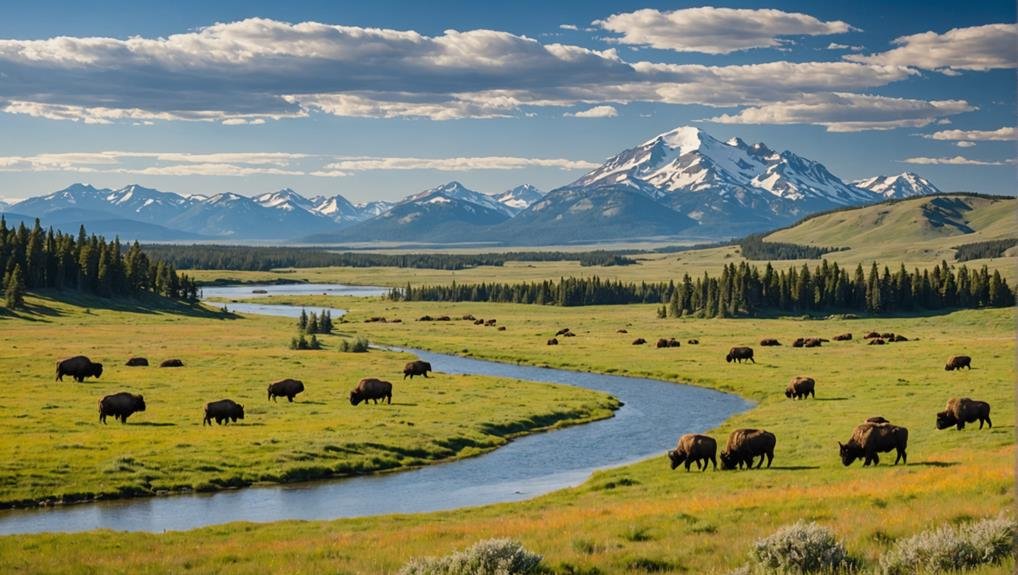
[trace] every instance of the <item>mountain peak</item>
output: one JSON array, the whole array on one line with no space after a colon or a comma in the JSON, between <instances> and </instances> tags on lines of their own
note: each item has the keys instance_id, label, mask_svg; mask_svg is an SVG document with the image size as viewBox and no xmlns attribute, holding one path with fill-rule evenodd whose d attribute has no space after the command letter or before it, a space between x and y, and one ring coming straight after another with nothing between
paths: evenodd
<instances>
[{"instance_id":1,"label":"mountain peak","mask_svg":"<svg viewBox=\"0 0 1018 575\"><path fill-rule=\"evenodd\" d=\"M642 145L653 145L658 142L662 143L673 150L677 150L680 155L699 149L705 140L714 140L711 136L699 128L691 126L681 126L660 134L659 134Z\"/></svg>"},{"instance_id":2,"label":"mountain peak","mask_svg":"<svg viewBox=\"0 0 1018 575\"><path fill-rule=\"evenodd\" d=\"M912 172L907 171L896 175L890 176L882 175L850 182L853 186L881 196L886 199L897 199L938 193L942 191L928 180Z\"/></svg>"}]
</instances>

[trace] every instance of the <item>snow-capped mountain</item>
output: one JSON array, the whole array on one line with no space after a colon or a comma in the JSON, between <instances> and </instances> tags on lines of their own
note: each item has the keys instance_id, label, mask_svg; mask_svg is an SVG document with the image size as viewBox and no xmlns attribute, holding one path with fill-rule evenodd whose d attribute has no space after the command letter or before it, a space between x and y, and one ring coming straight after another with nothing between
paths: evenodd
<instances>
[{"instance_id":1,"label":"snow-capped mountain","mask_svg":"<svg viewBox=\"0 0 1018 575\"><path fill-rule=\"evenodd\" d=\"M397 204L413 203L423 199L436 197L436 194L452 200L459 200L470 203L510 216L514 215L517 210L501 203L494 197L471 190L467 188L457 181L453 181L409 196Z\"/></svg>"},{"instance_id":2,"label":"snow-capped mountain","mask_svg":"<svg viewBox=\"0 0 1018 575\"><path fill-rule=\"evenodd\" d=\"M885 199L899 199L942 192L938 188L926 179L912 172L904 172L893 176L878 176L851 182L853 186L881 196Z\"/></svg>"},{"instance_id":3,"label":"snow-capped mountain","mask_svg":"<svg viewBox=\"0 0 1018 575\"><path fill-rule=\"evenodd\" d=\"M6 201L0 200L0 211L5 211L10 208L11 204L7 203Z\"/></svg>"},{"instance_id":4,"label":"snow-capped mountain","mask_svg":"<svg viewBox=\"0 0 1018 575\"><path fill-rule=\"evenodd\" d=\"M496 201L518 212L527 208L544 197L544 193L534 186L527 184L523 184L515 187L500 194L495 197Z\"/></svg>"},{"instance_id":5,"label":"snow-capped mountain","mask_svg":"<svg viewBox=\"0 0 1018 575\"><path fill-rule=\"evenodd\" d=\"M300 210L309 211L314 211L316 207L316 201L321 201L325 198L308 198L297 193L289 188L285 188L276 192L268 193L253 197L253 200L264 207L292 211Z\"/></svg>"},{"instance_id":6,"label":"snow-capped mountain","mask_svg":"<svg viewBox=\"0 0 1018 575\"><path fill-rule=\"evenodd\" d=\"M386 212L393 207L394 203L386 201L379 200L375 201L358 203L354 205L364 219L366 219L380 215Z\"/></svg>"}]
</instances>

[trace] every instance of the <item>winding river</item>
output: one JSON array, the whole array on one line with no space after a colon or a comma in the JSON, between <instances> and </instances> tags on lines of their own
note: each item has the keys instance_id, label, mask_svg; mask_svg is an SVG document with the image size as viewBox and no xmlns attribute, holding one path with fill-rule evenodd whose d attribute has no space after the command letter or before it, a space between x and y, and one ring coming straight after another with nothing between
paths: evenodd
<instances>
[{"instance_id":1,"label":"winding river","mask_svg":"<svg viewBox=\"0 0 1018 575\"><path fill-rule=\"evenodd\" d=\"M189 529L235 521L267 522L292 519L317 520L399 513L416 513L522 500L582 483L596 470L615 467L657 455L661 458L662 473L668 471L664 453L681 434L706 430L716 426L735 413L749 408L752 404L738 397L711 390L650 379L597 374L506 364L408 349L404 350L434 364L439 373L485 375L576 386L610 393L625 403L613 418L519 438L500 448L477 457L393 473L300 484L264 486L207 494L191 494L90 503L60 507L0 512L0 534L43 532L75 532L102 528L115 530L156 532ZM204 297L247 298L258 295L284 295L322 293L337 295L379 295L384 289L318 284L253 286L204 289ZM243 302L226 304L232 312L296 316L301 308ZM254 289L265 290L268 294L251 294ZM344 310L332 309L335 318Z\"/></svg>"}]
</instances>

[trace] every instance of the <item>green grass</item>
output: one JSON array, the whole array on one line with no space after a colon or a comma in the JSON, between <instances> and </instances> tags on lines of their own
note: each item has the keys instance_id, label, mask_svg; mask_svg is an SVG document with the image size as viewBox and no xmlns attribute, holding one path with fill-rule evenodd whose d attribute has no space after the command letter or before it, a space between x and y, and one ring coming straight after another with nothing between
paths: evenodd
<instances>
[{"instance_id":1,"label":"green grass","mask_svg":"<svg viewBox=\"0 0 1018 575\"><path fill-rule=\"evenodd\" d=\"M290 302L350 308L343 331L383 343L414 346L499 360L609 373L649 376L734 392L758 403L711 432L722 443L731 429L753 426L772 430L778 438L774 468L760 471L689 473L669 470L664 453L677 438L661 437L661 457L596 474L585 484L525 502L429 514L329 521L232 524L179 533L153 534L49 534L0 538L0 553L9 572L103 573L391 573L412 556L443 554L489 537L514 537L544 558L556 573L616 573L651 572L725 573L745 562L752 542L799 518L830 526L867 568L898 539L939 524L989 516L1014 507L1015 317L1013 309L968 311L936 316L812 321L793 319L727 320L657 320L651 305L566 308L501 304L393 303L383 299L318 298ZM880 414L910 429L909 466L892 466L886 457L878 468L842 467L836 448L865 417ZM993 430L936 431L933 416L951 396L969 396L992 403ZM794 337L852 332L858 336L869 330L898 332L918 341L879 346L837 341L816 349L794 349L787 345ZM800 373L817 379L817 400L789 401L782 394L788 379ZM419 315L465 315L496 319L506 332L461 322L413 322ZM722 359L729 346L749 344L757 347L757 365L728 365ZM634 337L673 337L684 342L681 348L659 349L629 345ZM947 357L963 353L973 356L973 371L944 372ZM544 341L563 326L579 335L551 348ZM364 318L380 315L403 318L403 324L361 323ZM762 337L778 337L786 346L766 349L755 345ZM1011 573L1016 565L1011 562L974 573ZM244 320L262 328L276 324L267 320ZM696 347L684 343L693 336L702 342Z\"/></svg>"},{"instance_id":2,"label":"green grass","mask_svg":"<svg viewBox=\"0 0 1018 575\"><path fill-rule=\"evenodd\" d=\"M69 303L35 296L29 300L37 314L0 320L0 373L4 373L4 398L0 406L0 506L21 505L41 500L71 501L183 491L208 491L263 482L289 482L396 469L478 454L505 444L513 435L606 417L617 404L605 394L498 378L447 375L402 382L402 367L410 355L377 351L342 355L336 348L341 335L319 336L327 348L320 351L290 351L287 343L295 331L293 320L252 316L226 320L213 313L176 314L153 305L144 314L104 308L102 299L84 299ZM98 423L97 402L102 396L124 390L145 395L147 411L133 415L127 425ZM393 405L350 406L347 395L361 378L372 376L395 382ZM53 381L55 360L80 353L104 364L103 377L78 384L67 376L62 383ZM204 404L227 397L245 405L246 420L226 426L202 427ZM303 380L307 390L292 403L267 401L267 384L288 377ZM129 368L122 365L131 356L146 356L154 367ZM182 358L185 368L163 370L154 366L166 358Z\"/></svg>"}]
</instances>

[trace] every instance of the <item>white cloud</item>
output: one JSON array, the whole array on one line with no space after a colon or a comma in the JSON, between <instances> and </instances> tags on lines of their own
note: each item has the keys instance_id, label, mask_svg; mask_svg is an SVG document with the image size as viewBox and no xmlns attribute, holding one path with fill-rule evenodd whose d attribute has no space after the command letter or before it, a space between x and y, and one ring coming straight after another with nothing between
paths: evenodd
<instances>
[{"instance_id":1,"label":"white cloud","mask_svg":"<svg viewBox=\"0 0 1018 575\"><path fill-rule=\"evenodd\" d=\"M846 60L859 62L908 66L948 73L964 70L982 71L1003 68L1013 68L1018 66L1018 24L1000 24L951 29L941 35L931 31L897 38L894 42L898 47L885 52L867 55L845 55Z\"/></svg>"},{"instance_id":2,"label":"white cloud","mask_svg":"<svg viewBox=\"0 0 1018 575\"><path fill-rule=\"evenodd\" d=\"M828 45L826 49L831 50L840 50L861 51L864 47L860 45L849 45L831 42Z\"/></svg>"},{"instance_id":3,"label":"white cloud","mask_svg":"<svg viewBox=\"0 0 1018 575\"><path fill-rule=\"evenodd\" d=\"M977 145L973 142L969 141L959 141L954 144L958 147L963 148L970 148L975 146Z\"/></svg>"},{"instance_id":4,"label":"white cloud","mask_svg":"<svg viewBox=\"0 0 1018 575\"><path fill-rule=\"evenodd\" d=\"M912 157L901 161L904 163L926 165L968 165L991 166L1013 164L1013 161L989 161L970 159L959 155L952 157Z\"/></svg>"},{"instance_id":5,"label":"white cloud","mask_svg":"<svg viewBox=\"0 0 1018 575\"><path fill-rule=\"evenodd\" d=\"M592 162L579 160L532 158L504 156L485 156L479 157L430 158L402 157L356 157L342 158L328 164L322 170L323 174L335 171L353 172L358 171L419 170L426 169L442 171L497 170L512 170L533 167L555 168L564 170L595 169L599 164Z\"/></svg>"},{"instance_id":6,"label":"white cloud","mask_svg":"<svg viewBox=\"0 0 1018 575\"><path fill-rule=\"evenodd\" d=\"M1016 131L1015 127L1002 127L995 130L944 130L935 132L924 137L935 140L958 141L1013 141L1016 137Z\"/></svg>"},{"instance_id":7,"label":"white cloud","mask_svg":"<svg viewBox=\"0 0 1018 575\"><path fill-rule=\"evenodd\" d=\"M578 31L578 27L576 25L572 24L560 24L559 27L560 29L565 30L574 31Z\"/></svg>"},{"instance_id":8,"label":"white cloud","mask_svg":"<svg viewBox=\"0 0 1018 575\"><path fill-rule=\"evenodd\" d=\"M779 47L790 41L782 37L842 34L855 29L843 21L822 21L810 15L771 9L739 9L708 7L699 7L665 12L654 9L643 9L627 13L615 14L593 23L604 29L622 35L617 42L683 52L698 52L712 54L723 54L755 48Z\"/></svg>"},{"instance_id":9,"label":"white cloud","mask_svg":"<svg viewBox=\"0 0 1018 575\"><path fill-rule=\"evenodd\" d=\"M921 127L931 124L941 117L977 109L963 100L930 101L857 94L838 93L830 94L808 95L796 100L747 108L734 115L726 114L709 119L709 121L726 124L809 124L825 126L829 132L852 132L870 130L886 130L903 127Z\"/></svg>"},{"instance_id":10,"label":"white cloud","mask_svg":"<svg viewBox=\"0 0 1018 575\"><path fill-rule=\"evenodd\" d=\"M615 107L608 105L603 105L599 106L596 106L589 109L572 113L567 113L564 115L579 118L612 118L618 116L618 112Z\"/></svg>"}]
</instances>

